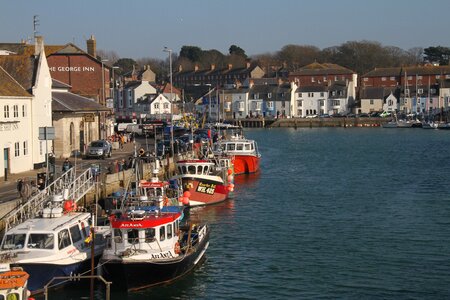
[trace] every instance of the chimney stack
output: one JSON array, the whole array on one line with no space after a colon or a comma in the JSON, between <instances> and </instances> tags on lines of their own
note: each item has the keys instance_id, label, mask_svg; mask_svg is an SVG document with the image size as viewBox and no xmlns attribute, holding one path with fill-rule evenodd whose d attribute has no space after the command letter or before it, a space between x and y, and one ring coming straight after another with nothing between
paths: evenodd
<instances>
[{"instance_id":1,"label":"chimney stack","mask_svg":"<svg viewBox=\"0 0 450 300\"><path fill-rule=\"evenodd\" d=\"M43 50L43 37L41 36L36 36L35 39L35 56L39 56Z\"/></svg>"},{"instance_id":2,"label":"chimney stack","mask_svg":"<svg viewBox=\"0 0 450 300\"><path fill-rule=\"evenodd\" d=\"M96 41L94 35L91 35L90 39L87 40L87 50L88 54L95 58L96 58Z\"/></svg>"},{"instance_id":3,"label":"chimney stack","mask_svg":"<svg viewBox=\"0 0 450 300\"><path fill-rule=\"evenodd\" d=\"M215 64L211 64L210 70L212 71L215 70Z\"/></svg>"}]
</instances>

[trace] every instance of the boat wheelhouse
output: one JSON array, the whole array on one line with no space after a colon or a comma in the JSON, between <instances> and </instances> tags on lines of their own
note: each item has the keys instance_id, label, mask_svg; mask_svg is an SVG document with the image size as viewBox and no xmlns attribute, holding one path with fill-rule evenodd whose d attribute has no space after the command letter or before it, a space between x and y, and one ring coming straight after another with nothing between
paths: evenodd
<instances>
[{"instance_id":1,"label":"boat wheelhouse","mask_svg":"<svg viewBox=\"0 0 450 300\"><path fill-rule=\"evenodd\" d=\"M259 171L260 158L261 156L258 150L256 141L244 138L241 134L233 134L230 138L226 138L218 141L214 144L213 153L219 156L224 154L228 156L234 157L234 175L254 173Z\"/></svg>"},{"instance_id":2,"label":"boat wheelhouse","mask_svg":"<svg viewBox=\"0 0 450 300\"><path fill-rule=\"evenodd\" d=\"M94 259L99 259L107 242L105 238L110 227L95 227L95 237L92 241L91 229L92 225L92 213L75 211L73 201L69 200L64 201L62 195L56 195L42 211L39 216L29 219L7 231L2 241L0 251L0 259L4 262L8 262L14 267L22 267L30 276L28 286L29 290L34 294L43 292L43 287L55 277L66 276L83 273L89 271L91 266L91 243L94 243ZM67 283L60 280L55 282L50 288Z\"/></svg>"},{"instance_id":3,"label":"boat wheelhouse","mask_svg":"<svg viewBox=\"0 0 450 300\"><path fill-rule=\"evenodd\" d=\"M110 220L112 235L100 261L104 278L113 282L113 288L117 288L129 290L137 290L172 281L187 273L195 267L203 256L209 244L209 229L207 225L182 225L183 213L183 207L170 206L166 207L147 207L143 206L129 209L123 213L119 212L112 215Z\"/></svg>"},{"instance_id":4,"label":"boat wheelhouse","mask_svg":"<svg viewBox=\"0 0 450 300\"><path fill-rule=\"evenodd\" d=\"M188 192L189 198L189 206L197 206L213 204L225 201L228 197L229 193L233 186L231 186L232 182L228 180L228 170L231 163L222 163L222 166L210 160L196 159L192 159L188 160L181 160L176 163L177 169L177 175L172 178L180 181L184 193Z\"/></svg>"}]
</instances>

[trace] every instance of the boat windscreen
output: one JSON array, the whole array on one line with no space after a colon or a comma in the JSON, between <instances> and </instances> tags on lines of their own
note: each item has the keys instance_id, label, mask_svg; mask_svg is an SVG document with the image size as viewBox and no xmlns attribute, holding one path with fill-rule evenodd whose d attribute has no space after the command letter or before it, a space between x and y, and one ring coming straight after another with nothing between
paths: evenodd
<instances>
[{"instance_id":1,"label":"boat windscreen","mask_svg":"<svg viewBox=\"0 0 450 300\"><path fill-rule=\"evenodd\" d=\"M5 238L2 246L2 250L22 249L24 246L25 242L26 234L7 234Z\"/></svg>"}]
</instances>

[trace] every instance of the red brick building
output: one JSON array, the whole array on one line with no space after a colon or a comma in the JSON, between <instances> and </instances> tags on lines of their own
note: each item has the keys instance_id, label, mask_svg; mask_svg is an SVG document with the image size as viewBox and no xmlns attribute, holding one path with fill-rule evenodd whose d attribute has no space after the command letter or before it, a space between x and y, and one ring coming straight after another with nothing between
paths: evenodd
<instances>
[{"instance_id":1,"label":"red brick building","mask_svg":"<svg viewBox=\"0 0 450 300\"><path fill-rule=\"evenodd\" d=\"M110 83L110 68L95 57L95 47L92 53L87 53L70 43L63 46L59 49L50 53L46 52L48 63L52 78L67 84L72 87L71 91L82 96L95 99L102 105L106 105L106 99L111 98Z\"/></svg>"}]
</instances>

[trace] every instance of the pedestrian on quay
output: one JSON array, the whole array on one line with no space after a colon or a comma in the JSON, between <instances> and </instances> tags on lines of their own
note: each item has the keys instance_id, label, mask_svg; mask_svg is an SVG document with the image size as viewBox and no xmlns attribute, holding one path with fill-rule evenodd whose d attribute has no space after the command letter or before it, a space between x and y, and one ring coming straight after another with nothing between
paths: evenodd
<instances>
[{"instance_id":1,"label":"pedestrian on quay","mask_svg":"<svg viewBox=\"0 0 450 300\"><path fill-rule=\"evenodd\" d=\"M19 178L17 182L17 190L20 196L21 196L21 191L23 184L23 179L21 178Z\"/></svg>"},{"instance_id":2,"label":"pedestrian on quay","mask_svg":"<svg viewBox=\"0 0 450 300\"><path fill-rule=\"evenodd\" d=\"M131 156L129 156L128 161L127 169L132 169L133 167L133 157Z\"/></svg>"},{"instance_id":3,"label":"pedestrian on quay","mask_svg":"<svg viewBox=\"0 0 450 300\"><path fill-rule=\"evenodd\" d=\"M121 163L122 167L122 171L123 169L124 171L128 169L128 166L125 160L126 159L122 159Z\"/></svg>"},{"instance_id":4,"label":"pedestrian on quay","mask_svg":"<svg viewBox=\"0 0 450 300\"><path fill-rule=\"evenodd\" d=\"M72 168L72 165L68 158L67 157L63 163L62 168L63 173L64 172L68 172L67 171Z\"/></svg>"}]
</instances>

